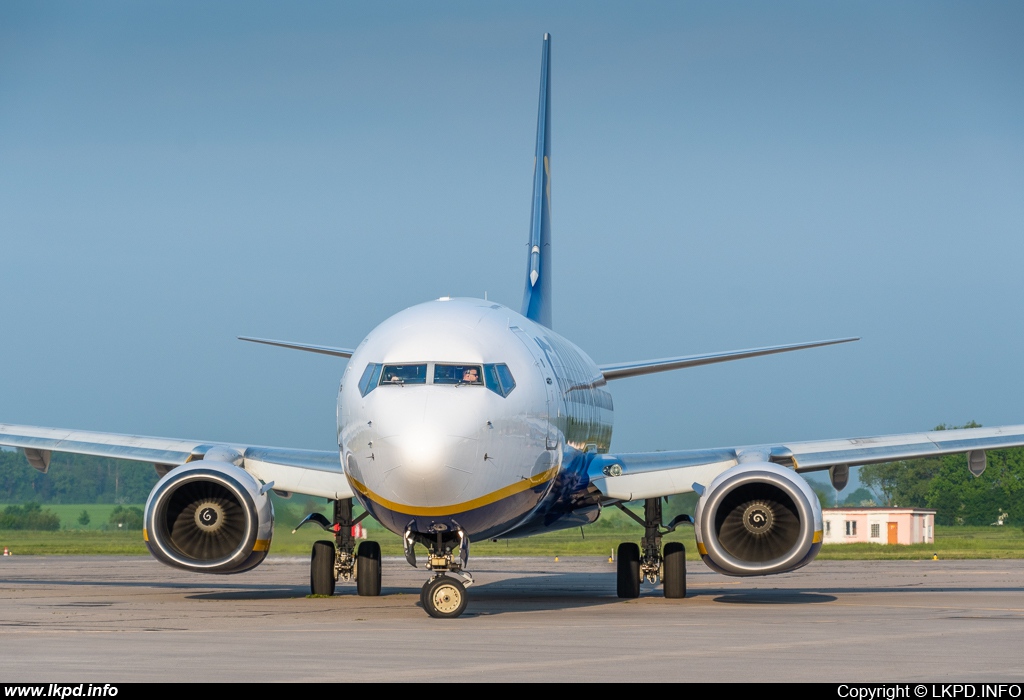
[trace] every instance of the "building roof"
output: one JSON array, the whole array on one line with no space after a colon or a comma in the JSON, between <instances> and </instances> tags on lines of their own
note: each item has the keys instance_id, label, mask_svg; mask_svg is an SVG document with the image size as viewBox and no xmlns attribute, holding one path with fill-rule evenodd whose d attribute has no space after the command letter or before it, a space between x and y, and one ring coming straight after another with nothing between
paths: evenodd
<instances>
[{"instance_id":1,"label":"building roof","mask_svg":"<svg viewBox=\"0 0 1024 700\"><path fill-rule=\"evenodd\" d=\"M839 513L846 512L900 513L907 513L934 514L938 511L932 509L909 507L890 507L868 506L843 506L845 507L824 508L822 513L835 512Z\"/></svg>"}]
</instances>

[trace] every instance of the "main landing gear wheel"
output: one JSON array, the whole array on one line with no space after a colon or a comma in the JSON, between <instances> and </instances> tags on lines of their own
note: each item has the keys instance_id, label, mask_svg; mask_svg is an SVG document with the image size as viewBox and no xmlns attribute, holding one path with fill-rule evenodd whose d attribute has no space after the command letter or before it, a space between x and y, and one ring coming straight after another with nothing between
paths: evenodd
<instances>
[{"instance_id":1,"label":"main landing gear wheel","mask_svg":"<svg viewBox=\"0 0 1024 700\"><path fill-rule=\"evenodd\" d=\"M421 601L427 613L431 616L437 618L454 618L460 616L465 610L467 603L467 596L464 586L457 579L442 575L434 578L425 583L421 592Z\"/></svg>"},{"instance_id":2,"label":"main landing gear wheel","mask_svg":"<svg viewBox=\"0 0 1024 700\"><path fill-rule=\"evenodd\" d=\"M678 542L670 542L664 545L662 564L663 568L662 577L664 598L684 598L686 594L686 571L685 548L683 544Z\"/></svg>"},{"instance_id":3,"label":"main landing gear wheel","mask_svg":"<svg viewBox=\"0 0 1024 700\"><path fill-rule=\"evenodd\" d=\"M635 543L621 543L617 551L617 594L619 598L638 598L640 594L640 547Z\"/></svg>"},{"instance_id":4,"label":"main landing gear wheel","mask_svg":"<svg viewBox=\"0 0 1024 700\"><path fill-rule=\"evenodd\" d=\"M310 583L311 595L333 596L335 589L335 577L334 573L335 555L335 546L333 542L326 540L314 542L312 549L310 571Z\"/></svg>"},{"instance_id":5,"label":"main landing gear wheel","mask_svg":"<svg viewBox=\"0 0 1024 700\"><path fill-rule=\"evenodd\" d=\"M360 544L357 552L356 573L357 593L361 596L379 596L381 591L381 551L378 542L367 541Z\"/></svg>"}]
</instances>

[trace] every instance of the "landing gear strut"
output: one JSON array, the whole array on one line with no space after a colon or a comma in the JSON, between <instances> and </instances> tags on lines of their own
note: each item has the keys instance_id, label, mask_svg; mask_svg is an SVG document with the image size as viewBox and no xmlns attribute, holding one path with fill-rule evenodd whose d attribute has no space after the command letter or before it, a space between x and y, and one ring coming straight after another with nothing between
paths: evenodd
<instances>
[{"instance_id":1,"label":"landing gear strut","mask_svg":"<svg viewBox=\"0 0 1024 700\"><path fill-rule=\"evenodd\" d=\"M621 598L637 598L640 594L640 583L645 580L653 584L660 580L665 598L684 598L686 593L685 548L681 543L671 542L662 547L662 537L675 530L680 523L693 521L688 515L678 515L664 530L662 523L662 499L652 498L644 501L644 519L638 516L621 504L615 504L630 517L644 527L645 533L639 545L632 543L621 543L617 552L617 595Z\"/></svg>"},{"instance_id":2,"label":"landing gear strut","mask_svg":"<svg viewBox=\"0 0 1024 700\"><path fill-rule=\"evenodd\" d=\"M415 544L422 544L428 551L426 567L432 574L422 588L420 598L424 610L431 616L437 618L456 618L465 611L467 603L466 588L473 584L473 576L463 568L468 564L469 548L469 539L463 530L451 532L446 529L438 529L427 535L412 531L411 525L404 537L406 559L412 566L416 566ZM460 551L457 559L454 553L456 547Z\"/></svg>"},{"instance_id":3,"label":"landing gear strut","mask_svg":"<svg viewBox=\"0 0 1024 700\"><path fill-rule=\"evenodd\" d=\"M370 540L360 544L357 552L355 539L352 535L352 527L366 517L366 513L354 518L352 514L352 499L334 500L333 524L319 513L309 514L292 532L310 522L315 523L325 530L334 534L334 541L322 540L314 543L311 558L311 594L316 595L334 595L336 581L356 582L358 594L364 596L379 596L381 589L381 554L379 544Z\"/></svg>"}]
</instances>

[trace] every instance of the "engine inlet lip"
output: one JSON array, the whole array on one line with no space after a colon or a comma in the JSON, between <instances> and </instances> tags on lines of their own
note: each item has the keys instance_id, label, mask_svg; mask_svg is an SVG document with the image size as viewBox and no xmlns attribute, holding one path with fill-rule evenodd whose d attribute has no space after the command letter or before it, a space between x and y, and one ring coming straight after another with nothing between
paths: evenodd
<instances>
[{"instance_id":1,"label":"engine inlet lip","mask_svg":"<svg viewBox=\"0 0 1024 700\"><path fill-rule=\"evenodd\" d=\"M717 485L702 510L700 527L704 545L711 560L731 575L762 575L787 571L798 564L806 555L813 543L814 527L814 514L808 506L805 495L794 485L770 471L754 470L738 474ZM786 554L765 562L746 562L730 554L719 540L713 517L724 498L737 488L750 483L766 483L782 490L793 502L800 519L800 531L793 546Z\"/></svg>"},{"instance_id":2,"label":"engine inlet lip","mask_svg":"<svg viewBox=\"0 0 1024 700\"><path fill-rule=\"evenodd\" d=\"M150 544L156 547L168 563L187 569L214 572L224 569L231 570L238 566L248 558L255 545L258 533L258 517L255 506L245 487L234 479L218 471L198 468L177 479L170 480L159 486L151 499L146 521ZM166 509L171 497L179 488L197 481L212 481L229 490L242 506L245 517L245 535L234 551L224 557L209 561L203 561L182 555L170 542L170 535L165 520Z\"/></svg>"}]
</instances>

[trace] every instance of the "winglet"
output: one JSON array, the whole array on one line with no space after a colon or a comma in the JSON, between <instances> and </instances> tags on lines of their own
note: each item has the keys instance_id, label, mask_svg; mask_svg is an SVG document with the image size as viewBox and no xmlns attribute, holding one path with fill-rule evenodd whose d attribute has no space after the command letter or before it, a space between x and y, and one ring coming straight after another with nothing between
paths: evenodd
<instances>
[{"instance_id":1,"label":"winglet","mask_svg":"<svg viewBox=\"0 0 1024 700\"><path fill-rule=\"evenodd\" d=\"M543 43L534 178L527 272L522 312L524 316L547 327L552 327L551 298L550 154L550 34L544 33Z\"/></svg>"}]
</instances>

